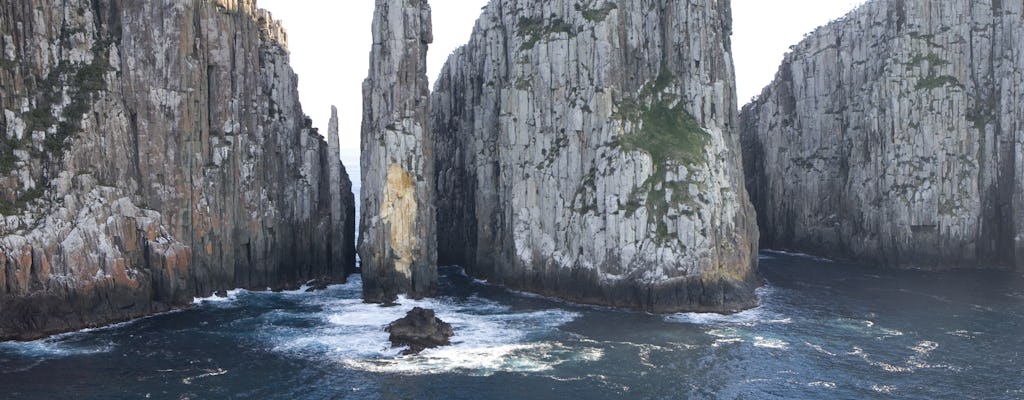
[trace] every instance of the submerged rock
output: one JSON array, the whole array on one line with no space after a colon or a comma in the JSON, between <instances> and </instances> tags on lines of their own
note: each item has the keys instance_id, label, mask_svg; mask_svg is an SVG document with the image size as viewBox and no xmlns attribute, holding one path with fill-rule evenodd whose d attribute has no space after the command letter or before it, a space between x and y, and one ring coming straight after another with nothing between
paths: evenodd
<instances>
[{"instance_id":1,"label":"submerged rock","mask_svg":"<svg viewBox=\"0 0 1024 400\"><path fill-rule=\"evenodd\" d=\"M892 267L945 268L1024 267L1024 171L1021 167L1024 82L1021 75L1024 62L1024 3L994 0L965 1L877 0L868 2L845 17L813 32L787 55L773 83L741 111L747 183L757 209L763 246Z\"/></svg>"},{"instance_id":2,"label":"submerged rock","mask_svg":"<svg viewBox=\"0 0 1024 400\"><path fill-rule=\"evenodd\" d=\"M340 280L355 266L351 247L334 248L354 238L350 214L354 207L337 152L332 152L302 112L282 26L251 0L139 1L115 0L8 0L0 4L0 168L0 339L23 339L119 321L189 304L193 298L232 288L295 287L313 277L327 276Z\"/></svg>"},{"instance_id":3,"label":"submerged rock","mask_svg":"<svg viewBox=\"0 0 1024 400\"><path fill-rule=\"evenodd\" d=\"M730 312L755 305L757 233L754 213L743 184L737 126L734 76L729 38L732 24L729 1L708 0L664 1L493 0L486 6L468 44L453 53L437 81L430 108L436 143L439 263L465 266L469 274L509 287L575 301L659 312L694 311Z\"/></svg>"},{"instance_id":4,"label":"submerged rock","mask_svg":"<svg viewBox=\"0 0 1024 400\"><path fill-rule=\"evenodd\" d=\"M367 302L383 303L394 301L398 294L406 294L413 299L433 295L437 289L435 206L433 197L434 165L433 138L428 120L429 106L429 91L426 73L426 52L432 37L430 8L426 0L377 0L373 24L373 48L370 59L370 73L363 86L364 108L361 138L361 161L362 171L360 241L358 248L361 261L364 297Z\"/></svg>"},{"instance_id":5,"label":"submerged rock","mask_svg":"<svg viewBox=\"0 0 1024 400\"><path fill-rule=\"evenodd\" d=\"M415 307L404 317L389 324L384 330L390 333L389 339L394 347L409 346L407 350L403 351L403 355L417 354L425 349L450 345L450 339L454 334L452 326L436 317L433 310Z\"/></svg>"}]
</instances>

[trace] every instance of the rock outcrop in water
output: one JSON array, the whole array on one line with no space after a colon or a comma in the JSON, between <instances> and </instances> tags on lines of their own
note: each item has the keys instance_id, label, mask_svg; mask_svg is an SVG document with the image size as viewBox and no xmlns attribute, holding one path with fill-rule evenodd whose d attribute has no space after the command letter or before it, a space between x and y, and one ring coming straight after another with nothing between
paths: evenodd
<instances>
[{"instance_id":1,"label":"rock outcrop in water","mask_svg":"<svg viewBox=\"0 0 1024 400\"><path fill-rule=\"evenodd\" d=\"M426 56L428 44L432 42L431 9L425 0L377 0L373 24L373 49L371 54L369 76L363 85L364 99L361 144L362 189L359 249L365 301L374 302L391 302L401 293L416 298L433 295L437 288L435 204L433 197L434 167L433 139L428 119L429 109L429 86L426 74Z\"/></svg>"},{"instance_id":2,"label":"rock outcrop in water","mask_svg":"<svg viewBox=\"0 0 1024 400\"><path fill-rule=\"evenodd\" d=\"M351 193L336 151L331 152L301 110L282 26L251 0L138 1L116 0L9 0L0 4L0 193L0 339L24 339L136 317L190 303L194 297L236 287L290 286L318 276L339 280L355 265L353 251L339 244L353 240Z\"/></svg>"},{"instance_id":3,"label":"rock outcrop in water","mask_svg":"<svg viewBox=\"0 0 1024 400\"><path fill-rule=\"evenodd\" d=\"M747 182L758 211L764 246L834 257L849 258L880 265L925 268L1019 266L1024 263L1024 171L1020 155L1024 153L1024 135L1019 128L1024 121L1024 102L1023 3L994 0L968 1L873 0L842 19L815 31L788 54L773 83L741 112Z\"/></svg>"},{"instance_id":4,"label":"rock outcrop in water","mask_svg":"<svg viewBox=\"0 0 1024 400\"><path fill-rule=\"evenodd\" d=\"M396 347L408 346L403 355L417 354L426 349L450 345L450 338L455 335L452 326L435 316L435 311L416 307L408 312L406 316L389 324L385 329L389 334L389 341Z\"/></svg>"},{"instance_id":5,"label":"rock outcrop in water","mask_svg":"<svg viewBox=\"0 0 1024 400\"><path fill-rule=\"evenodd\" d=\"M731 24L730 2L717 0L666 1L662 0L494 0L485 8L469 43L452 55L437 82L431 104L437 156L438 235L440 263L465 265L470 273L513 288L576 301L660 312L737 310L755 304L757 231L754 213L743 184L730 42Z\"/></svg>"}]
</instances>

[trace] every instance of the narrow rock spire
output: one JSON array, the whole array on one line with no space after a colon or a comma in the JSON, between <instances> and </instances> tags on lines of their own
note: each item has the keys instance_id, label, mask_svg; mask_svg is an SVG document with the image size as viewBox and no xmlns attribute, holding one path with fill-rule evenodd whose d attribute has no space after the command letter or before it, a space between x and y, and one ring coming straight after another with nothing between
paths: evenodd
<instances>
[{"instance_id":1,"label":"narrow rock spire","mask_svg":"<svg viewBox=\"0 0 1024 400\"><path fill-rule=\"evenodd\" d=\"M342 268L345 276L355 272L354 241L354 199L351 190L351 182L340 158L340 137L338 123L337 108L332 105L328 131L328 161L330 189L331 237L331 268Z\"/></svg>"},{"instance_id":2,"label":"narrow rock spire","mask_svg":"<svg viewBox=\"0 0 1024 400\"><path fill-rule=\"evenodd\" d=\"M372 30L374 42L370 60L369 76L364 83L364 110L361 140L362 191L359 253L362 261L364 299L369 302L390 302L402 293L415 298L433 295L437 286L435 209L433 203L434 174L433 139L428 120L429 110L429 91L426 73L426 55L428 44L432 42L430 8L425 0L377 0Z\"/></svg>"}]
</instances>

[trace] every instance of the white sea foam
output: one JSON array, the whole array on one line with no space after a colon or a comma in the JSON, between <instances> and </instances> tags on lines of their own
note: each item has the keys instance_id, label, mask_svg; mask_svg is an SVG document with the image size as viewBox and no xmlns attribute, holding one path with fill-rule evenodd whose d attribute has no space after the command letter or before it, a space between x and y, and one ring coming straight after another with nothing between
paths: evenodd
<instances>
[{"instance_id":1,"label":"white sea foam","mask_svg":"<svg viewBox=\"0 0 1024 400\"><path fill-rule=\"evenodd\" d=\"M872 390L876 392L886 394L891 394L893 393L898 389L894 386L888 385L880 385L876 384L872 386Z\"/></svg>"},{"instance_id":2,"label":"white sea foam","mask_svg":"<svg viewBox=\"0 0 1024 400\"><path fill-rule=\"evenodd\" d=\"M603 358L603 351L596 348L571 348L556 342L538 342L533 343L487 346L469 346L464 344L427 350L414 356L353 359L340 360L347 367L369 371L414 375L446 373L456 371L470 375L487 376L497 372L518 372L525 373L550 371L560 364L573 361L580 362L592 362Z\"/></svg>"},{"instance_id":3,"label":"white sea foam","mask_svg":"<svg viewBox=\"0 0 1024 400\"><path fill-rule=\"evenodd\" d=\"M311 328L278 327L272 318L266 318L265 338L275 351L298 357L313 358L339 363L347 367L369 371L414 375L458 371L469 374L488 375L497 372L534 372L547 371L562 363L595 361L603 357L603 351L590 347L566 346L557 341L547 339L561 326L577 318L580 314L558 309L527 311L517 311L496 302L476 297L461 299L446 298L417 300L399 298L397 306L387 307L363 303L358 297L358 291L343 297L319 296L303 300L321 307L322 325ZM391 348L384 326L402 317L414 307L433 309L439 318L453 325L455 333L451 346L427 350L414 356L400 356L402 348ZM338 287L335 291L346 292L346 287Z\"/></svg>"},{"instance_id":4,"label":"white sea foam","mask_svg":"<svg viewBox=\"0 0 1024 400\"><path fill-rule=\"evenodd\" d=\"M790 252L775 250L762 250L763 253L775 254L778 255L794 257L803 258L816 261L828 263L834 263L834 260L802 253L796 252Z\"/></svg>"},{"instance_id":5,"label":"white sea foam","mask_svg":"<svg viewBox=\"0 0 1024 400\"><path fill-rule=\"evenodd\" d=\"M833 382L820 381L817 381L808 383L809 388L810 387L823 388L831 389L835 389L837 385Z\"/></svg>"},{"instance_id":6,"label":"white sea foam","mask_svg":"<svg viewBox=\"0 0 1024 400\"><path fill-rule=\"evenodd\" d=\"M87 334L122 328L155 317L182 312L182 308L155 314L123 322L95 328L87 328L79 330L55 335L34 341L22 342L12 341L0 342L0 350L6 350L16 354L42 359L57 358L105 353L112 351L115 347L115 343L110 341L97 344L93 343L87 344L82 340L88 338Z\"/></svg>"},{"instance_id":7,"label":"white sea foam","mask_svg":"<svg viewBox=\"0 0 1024 400\"><path fill-rule=\"evenodd\" d=\"M226 296L222 297L215 295L210 296L201 298L197 297L193 299L193 305L201 305L205 303L224 303L236 301L239 295L249 291L242 289L234 289L226 292Z\"/></svg>"},{"instance_id":8,"label":"white sea foam","mask_svg":"<svg viewBox=\"0 0 1024 400\"><path fill-rule=\"evenodd\" d=\"M726 344L751 343L754 347L779 350L789 350L790 344L778 338L770 337L758 334L753 334L730 327L713 329L706 333L716 338L712 345L714 347L720 347Z\"/></svg>"},{"instance_id":9,"label":"white sea foam","mask_svg":"<svg viewBox=\"0 0 1024 400\"><path fill-rule=\"evenodd\" d=\"M769 311L766 305L770 304L775 289L769 286L765 286L757 289L756 293L761 302L761 306L733 314L703 313L681 313L664 316L664 321L700 325L743 325L772 324L789 324L793 322L791 318Z\"/></svg>"},{"instance_id":10,"label":"white sea foam","mask_svg":"<svg viewBox=\"0 0 1024 400\"><path fill-rule=\"evenodd\" d=\"M971 331L963 330L955 330L946 332L946 334L967 339L974 339L980 335L984 335L984 332Z\"/></svg>"},{"instance_id":11,"label":"white sea foam","mask_svg":"<svg viewBox=\"0 0 1024 400\"><path fill-rule=\"evenodd\" d=\"M782 340L774 338L766 338L762 336L755 336L753 345L757 347L773 349L782 350L786 350L790 347L788 343Z\"/></svg>"},{"instance_id":12,"label":"white sea foam","mask_svg":"<svg viewBox=\"0 0 1024 400\"><path fill-rule=\"evenodd\" d=\"M195 380L213 377L222 375L227 374L228 371L223 369L217 369L215 370L207 370L203 373L195 376L187 377L182 379L182 383L187 385L191 385Z\"/></svg>"},{"instance_id":13,"label":"white sea foam","mask_svg":"<svg viewBox=\"0 0 1024 400\"><path fill-rule=\"evenodd\" d=\"M712 345L714 347L720 347L724 345L731 344L737 344L745 342L742 338L719 338L721 339L716 339Z\"/></svg>"},{"instance_id":14,"label":"white sea foam","mask_svg":"<svg viewBox=\"0 0 1024 400\"><path fill-rule=\"evenodd\" d=\"M885 362L875 360L860 347L854 347L853 351L846 354L860 358L870 365L884 370L891 373L904 373L913 372L912 368L900 366Z\"/></svg>"},{"instance_id":15,"label":"white sea foam","mask_svg":"<svg viewBox=\"0 0 1024 400\"><path fill-rule=\"evenodd\" d=\"M72 356L96 354L109 352L114 349L114 344L110 342L87 344L80 343L70 340L66 336L58 337L28 342L0 342L0 349L8 350L19 355L42 358L58 358Z\"/></svg>"},{"instance_id":16,"label":"white sea foam","mask_svg":"<svg viewBox=\"0 0 1024 400\"><path fill-rule=\"evenodd\" d=\"M833 357L837 356L837 354L836 354L824 349L821 345L814 344L809 342L805 342L804 344L809 347L819 352L820 353Z\"/></svg>"},{"instance_id":17,"label":"white sea foam","mask_svg":"<svg viewBox=\"0 0 1024 400\"><path fill-rule=\"evenodd\" d=\"M865 336L872 337L880 340L895 337L904 336L903 332L895 329L887 328L877 325L873 320L865 320L846 318L837 318L833 324L833 327L855 332Z\"/></svg>"}]
</instances>

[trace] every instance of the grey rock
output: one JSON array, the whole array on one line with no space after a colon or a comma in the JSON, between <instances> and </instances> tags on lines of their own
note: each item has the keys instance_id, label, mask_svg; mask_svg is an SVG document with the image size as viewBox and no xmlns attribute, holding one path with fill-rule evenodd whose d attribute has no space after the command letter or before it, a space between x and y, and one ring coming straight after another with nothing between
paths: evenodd
<instances>
[{"instance_id":1,"label":"grey rock","mask_svg":"<svg viewBox=\"0 0 1024 400\"><path fill-rule=\"evenodd\" d=\"M338 125L337 107L331 106L331 116L328 127L328 157L331 225L332 231L330 235L331 265L343 265L346 276L357 272L355 256L355 201L350 178L340 158L340 135Z\"/></svg>"},{"instance_id":2,"label":"grey rock","mask_svg":"<svg viewBox=\"0 0 1024 400\"><path fill-rule=\"evenodd\" d=\"M813 32L787 55L773 83L742 111L743 148L748 186L758 212L764 246L893 267L949 268L1021 267L1024 263L1024 245L1021 234L1024 227L1024 170L1020 170L1021 140L1021 75L1024 3L993 0L971 1L878 0L867 3L843 18Z\"/></svg>"},{"instance_id":3,"label":"grey rock","mask_svg":"<svg viewBox=\"0 0 1024 400\"><path fill-rule=\"evenodd\" d=\"M0 143L0 340L33 338L52 333L100 325L179 307L223 289L295 286L312 278L342 279L355 260L350 246L339 253L330 245L353 240L351 193L345 199L344 170L333 171L338 159L302 113L283 28L251 0L141 1L113 0L15 0L0 2ZM342 196L341 219L335 198Z\"/></svg>"},{"instance_id":4,"label":"grey rock","mask_svg":"<svg viewBox=\"0 0 1024 400\"><path fill-rule=\"evenodd\" d=\"M586 303L624 307L657 312L738 310L755 305L757 233L754 212L744 187L737 124L734 76L729 38L731 31L730 2L713 0L663 1L494 0L483 10L469 43L452 54L437 82L431 104L437 166L438 242L439 263L464 265L470 274L513 288Z\"/></svg>"},{"instance_id":5,"label":"grey rock","mask_svg":"<svg viewBox=\"0 0 1024 400\"><path fill-rule=\"evenodd\" d=\"M429 121L429 92L426 74L426 55L428 44L432 42L430 8L425 0L377 0L373 24L373 48L370 59L369 75L363 86L364 100L361 164L362 179L359 248L365 301L390 303L401 293L417 299L434 294L437 288L435 207L433 198L434 164L433 141Z\"/></svg>"},{"instance_id":6,"label":"grey rock","mask_svg":"<svg viewBox=\"0 0 1024 400\"><path fill-rule=\"evenodd\" d=\"M389 324L384 330L389 333L389 341L396 347L409 347L401 354L406 355L417 354L426 349L450 345L450 338L455 335L451 325L436 317L433 310L415 307L404 317Z\"/></svg>"}]
</instances>

